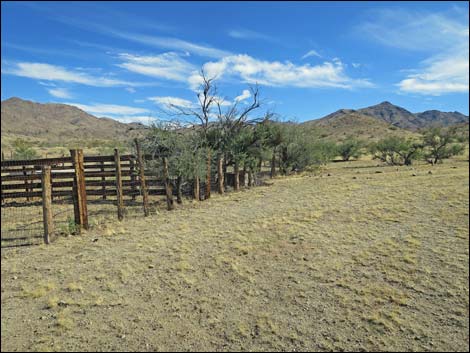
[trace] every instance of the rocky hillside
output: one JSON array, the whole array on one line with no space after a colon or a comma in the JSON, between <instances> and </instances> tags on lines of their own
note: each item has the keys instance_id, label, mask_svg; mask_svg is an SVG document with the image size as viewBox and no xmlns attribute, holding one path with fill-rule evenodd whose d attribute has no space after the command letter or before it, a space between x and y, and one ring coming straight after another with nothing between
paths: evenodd
<instances>
[{"instance_id":1,"label":"rocky hillside","mask_svg":"<svg viewBox=\"0 0 470 353\"><path fill-rule=\"evenodd\" d=\"M412 131L406 130L395 126L384 121L358 112L353 110L342 109L327 116L321 119L313 120L303 123L305 127L311 129L315 135L314 137L320 139L326 139L334 141L340 141L345 139L350 136L353 136L366 141L376 141L382 138L393 135L407 136L411 136L415 135Z\"/></svg>"},{"instance_id":2,"label":"rocky hillside","mask_svg":"<svg viewBox=\"0 0 470 353\"><path fill-rule=\"evenodd\" d=\"M413 113L401 107L394 105L389 102L382 102L382 103L372 106L356 110L348 109L341 109L320 119L308 121L306 124L326 128L338 128L342 129L346 128L350 129L351 134L357 134L357 132L366 129L373 135L377 133L381 134L381 129L396 131L396 129L403 129L411 131L416 131L433 126L445 126L468 124L469 117L458 112L443 112L436 110L431 110L419 113Z\"/></svg>"},{"instance_id":3,"label":"rocky hillside","mask_svg":"<svg viewBox=\"0 0 470 353\"><path fill-rule=\"evenodd\" d=\"M1 137L8 136L28 137L36 138L59 143L63 141L74 140L125 140L139 135L145 127L138 124L125 124L109 118L97 118L76 107L70 105L49 103L45 104L37 103L17 98L11 98L1 102Z\"/></svg>"}]
</instances>

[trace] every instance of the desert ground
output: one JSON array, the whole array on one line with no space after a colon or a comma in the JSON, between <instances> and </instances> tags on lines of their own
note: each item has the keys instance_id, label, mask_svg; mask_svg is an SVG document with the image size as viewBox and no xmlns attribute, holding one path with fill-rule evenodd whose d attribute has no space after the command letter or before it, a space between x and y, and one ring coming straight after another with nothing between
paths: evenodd
<instances>
[{"instance_id":1,"label":"desert ground","mask_svg":"<svg viewBox=\"0 0 470 353\"><path fill-rule=\"evenodd\" d=\"M411 167L383 167L372 161L332 163L321 171L273 179L268 185L220 195L203 202L187 202L172 213L162 209L148 217L130 217L121 223L111 220L98 224L81 236L61 237L52 244L1 250L1 351L190 351L221 351L236 350L265 351L339 351L343 350L416 351L469 351L469 161L460 159L433 166L422 164Z\"/></svg>"}]
</instances>

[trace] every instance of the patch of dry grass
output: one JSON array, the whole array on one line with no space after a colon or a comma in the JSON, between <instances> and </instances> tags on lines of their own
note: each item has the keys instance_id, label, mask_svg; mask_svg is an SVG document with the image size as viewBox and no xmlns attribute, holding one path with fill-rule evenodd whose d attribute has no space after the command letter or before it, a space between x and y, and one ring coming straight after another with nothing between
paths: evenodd
<instances>
[{"instance_id":1,"label":"patch of dry grass","mask_svg":"<svg viewBox=\"0 0 470 353\"><path fill-rule=\"evenodd\" d=\"M315 172L274 180L271 186L214 196L206 202L191 202L173 212L160 211L147 218L128 218L124 223L111 223L105 219L97 218L92 229L83 236L60 238L52 245L2 251L2 350L124 350L283 350L325 351L330 350L468 350L468 253L468 181L468 163L454 160L438 166L382 167L371 161L335 163Z\"/></svg>"}]
</instances>

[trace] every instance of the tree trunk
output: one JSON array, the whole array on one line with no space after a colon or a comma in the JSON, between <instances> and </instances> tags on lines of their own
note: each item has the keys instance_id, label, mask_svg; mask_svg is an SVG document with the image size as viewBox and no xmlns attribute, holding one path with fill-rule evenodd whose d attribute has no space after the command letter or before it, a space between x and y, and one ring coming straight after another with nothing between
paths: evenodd
<instances>
[{"instance_id":1,"label":"tree trunk","mask_svg":"<svg viewBox=\"0 0 470 353\"><path fill-rule=\"evenodd\" d=\"M223 194L224 192L224 182L223 163L223 157L222 155L218 155L217 162L218 183L218 192L219 194Z\"/></svg>"},{"instance_id":2,"label":"tree trunk","mask_svg":"<svg viewBox=\"0 0 470 353\"><path fill-rule=\"evenodd\" d=\"M197 175L194 179L193 186L193 196L195 200L200 200L200 181L198 176Z\"/></svg>"},{"instance_id":3,"label":"tree trunk","mask_svg":"<svg viewBox=\"0 0 470 353\"><path fill-rule=\"evenodd\" d=\"M228 157L226 153L223 160L223 167L224 183L224 188L228 187L227 186L227 178L225 177L227 173L227 165Z\"/></svg>"},{"instance_id":4,"label":"tree trunk","mask_svg":"<svg viewBox=\"0 0 470 353\"><path fill-rule=\"evenodd\" d=\"M239 168L239 162L237 161L235 161L234 170L234 179L235 177L234 183L234 187L235 191L238 191L240 188Z\"/></svg>"},{"instance_id":5,"label":"tree trunk","mask_svg":"<svg viewBox=\"0 0 470 353\"><path fill-rule=\"evenodd\" d=\"M163 157L163 164L164 172L165 186L167 205L167 209L169 210L173 210L174 208L173 192L172 187L169 176L168 165L168 159L165 157Z\"/></svg>"},{"instance_id":6,"label":"tree trunk","mask_svg":"<svg viewBox=\"0 0 470 353\"><path fill-rule=\"evenodd\" d=\"M252 185L252 170L253 169L249 168L248 173L248 187L251 187Z\"/></svg>"},{"instance_id":7,"label":"tree trunk","mask_svg":"<svg viewBox=\"0 0 470 353\"><path fill-rule=\"evenodd\" d=\"M211 194L211 153L210 149L208 149L207 154L206 167L207 165L206 176L206 180L205 195L205 199L206 199L210 198Z\"/></svg>"},{"instance_id":8,"label":"tree trunk","mask_svg":"<svg viewBox=\"0 0 470 353\"><path fill-rule=\"evenodd\" d=\"M177 202L178 204L182 204L182 176L178 176L176 181L177 197Z\"/></svg>"},{"instance_id":9,"label":"tree trunk","mask_svg":"<svg viewBox=\"0 0 470 353\"><path fill-rule=\"evenodd\" d=\"M287 173L287 166L286 166L288 158L287 151L287 147L282 147L281 152L281 162L280 167L282 175L286 175Z\"/></svg>"},{"instance_id":10,"label":"tree trunk","mask_svg":"<svg viewBox=\"0 0 470 353\"><path fill-rule=\"evenodd\" d=\"M243 187L247 186L246 185L247 174L247 170L246 163L244 163L243 168Z\"/></svg>"},{"instance_id":11,"label":"tree trunk","mask_svg":"<svg viewBox=\"0 0 470 353\"><path fill-rule=\"evenodd\" d=\"M276 160L276 156L275 149L274 147L273 152L271 163L271 172L270 177L273 178L275 177L276 172L275 168L277 167L275 166Z\"/></svg>"}]
</instances>

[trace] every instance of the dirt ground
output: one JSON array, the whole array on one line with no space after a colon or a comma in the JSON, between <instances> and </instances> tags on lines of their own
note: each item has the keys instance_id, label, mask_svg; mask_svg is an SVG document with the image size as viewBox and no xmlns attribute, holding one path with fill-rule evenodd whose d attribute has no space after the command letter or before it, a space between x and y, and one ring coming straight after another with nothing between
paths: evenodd
<instances>
[{"instance_id":1,"label":"dirt ground","mask_svg":"<svg viewBox=\"0 0 470 353\"><path fill-rule=\"evenodd\" d=\"M188 203L173 212L162 211L147 218L131 218L122 223L110 222L95 227L85 235L58 239L54 244L1 250L1 351L178 351L226 351L230 350L277 351L385 350L390 351L469 351L469 162L449 161L440 166L378 167L375 162L332 163L319 175L305 175L274 179L272 185L213 197L210 201Z\"/></svg>"}]
</instances>

